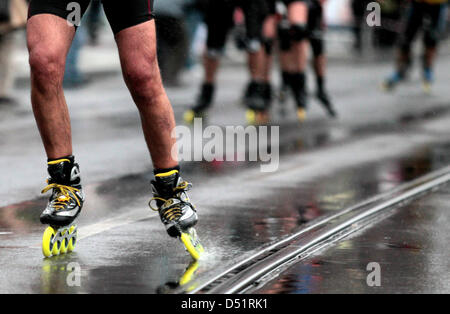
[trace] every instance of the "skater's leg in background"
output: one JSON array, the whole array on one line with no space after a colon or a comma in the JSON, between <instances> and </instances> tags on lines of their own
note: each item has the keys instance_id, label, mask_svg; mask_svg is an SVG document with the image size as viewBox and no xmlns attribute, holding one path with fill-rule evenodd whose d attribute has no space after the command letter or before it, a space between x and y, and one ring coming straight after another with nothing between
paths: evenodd
<instances>
[{"instance_id":1,"label":"skater's leg in background","mask_svg":"<svg viewBox=\"0 0 450 314\"><path fill-rule=\"evenodd\" d=\"M394 73L393 79L401 80L405 78L407 72L410 66L411 60L411 47L414 40L418 32L422 25L423 21L423 16L422 7L418 4L413 2L408 10L407 15L406 27L402 37L400 47L397 53L396 64L396 73Z\"/></svg>"},{"instance_id":2,"label":"skater's leg in background","mask_svg":"<svg viewBox=\"0 0 450 314\"><path fill-rule=\"evenodd\" d=\"M214 0L210 0L207 4L205 11L205 21L208 31L205 51L203 55L203 66L204 74L203 81L200 88L200 91L191 109L185 112L184 117L185 122L192 123L195 117L201 117L211 105L214 97L216 78L220 65L220 60L223 54L227 36L232 25L234 7L230 3L221 1L217 4Z\"/></svg>"},{"instance_id":3,"label":"skater's leg in background","mask_svg":"<svg viewBox=\"0 0 450 314\"><path fill-rule=\"evenodd\" d=\"M263 75L265 83L270 83L271 79L271 73L273 60L274 44L276 39L277 23L277 19L276 15L271 15L267 17L264 23L263 30L264 53L264 57L265 61L264 62Z\"/></svg>"},{"instance_id":4,"label":"skater's leg in background","mask_svg":"<svg viewBox=\"0 0 450 314\"><path fill-rule=\"evenodd\" d=\"M249 52L248 55L248 65L250 76L252 81L261 82L265 81L265 67L266 69L265 57L263 49L262 48L255 52Z\"/></svg>"},{"instance_id":5,"label":"skater's leg in background","mask_svg":"<svg viewBox=\"0 0 450 314\"><path fill-rule=\"evenodd\" d=\"M299 1L291 1L288 6L288 20L290 24L291 52L292 63L291 68L287 74L290 87L294 95L294 97L297 107L297 113L299 121L303 121L306 117L307 98L306 91L306 79L305 72L307 61L307 43L308 29L307 31L308 13L309 8L307 2L298 0Z\"/></svg>"},{"instance_id":6,"label":"skater's leg in background","mask_svg":"<svg viewBox=\"0 0 450 314\"><path fill-rule=\"evenodd\" d=\"M31 69L31 97L34 114L48 158L55 159L72 154L71 126L68 108L65 99L62 87L66 57L75 33L75 28L68 25L66 20L56 16L48 14L39 14L31 17L28 22L27 29L27 38L29 54L29 61Z\"/></svg>"},{"instance_id":7,"label":"skater's leg in background","mask_svg":"<svg viewBox=\"0 0 450 314\"><path fill-rule=\"evenodd\" d=\"M203 58L204 76L204 82L208 84L214 85L220 65L220 57L218 56L213 56L209 55L206 51Z\"/></svg>"},{"instance_id":8,"label":"skater's leg in background","mask_svg":"<svg viewBox=\"0 0 450 314\"><path fill-rule=\"evenodd\" d=\"M0 35L0 104L4 102L7 103L13 103L14 101L10 98L10 94L12 90L14 82L14 72L12 58L12 54L14 46L14 36L13 32L8 34Z\"/></svg>"},{"instance_id":9,"label":"skater's leg in background","mask_svg":"<svg viewBox=\"0 0 450 314\"><path fill-rule=\"evenodd\" d=\"M424 80L430 83L433 79L433 67L437 52L439 42L441 38L443 31L445 30L448 10L446 4L441 5L432 5L428 6L428 15L431 22L425 30L424 35L424 49L423 62Z\"/></svg>"},{"instance_id":10,"label":"skater's leg in background","mask_svg":"<svg viewBox=\"0 0 450 314\"><path fill-rule=\"evenodd\" d=\"M263 43L263 34L264 22L268 14L268 10L265 0L255 0L253 1L245 1L241 4L245 17L247 50L248 54L248 64L251 80L255 82L264 82L265 63L265 59Z\"/></svg>"},{"instance_id":11,"label":"skater's leg in background","mask_svg":"<svg viewBox=\"0 0 450 314\"><path fill-rule=\"evenodd\" d=\"M295 1L290 3L288 9L288 18L291 25L291 30L293 45L292 50L294 54L295 58L295 62L296 72L304 72L306 67L307 57L307 38L306 29L308 18L308 4L304 1Z\"/></svg>"},{"instance_id":12,"label":"skater's leg in background","mask_svg":"<svg viewBox=\"0 0 450 314\"><path fill-rule=\"evenodd\" d=\"M156 41L155 22L152 20L123 30L116 34L116 40L119 51L123 74L126 83L139 110L144 134L153 162L155 168L163 169L172 168L178 165L177 157L173 149L174 155L172 155L172 150L176 144L176 139L171 137L171 133L175 127L175 121L172 107L163 86L158 65L156 53Z\"/></svg>"}]
</instances>

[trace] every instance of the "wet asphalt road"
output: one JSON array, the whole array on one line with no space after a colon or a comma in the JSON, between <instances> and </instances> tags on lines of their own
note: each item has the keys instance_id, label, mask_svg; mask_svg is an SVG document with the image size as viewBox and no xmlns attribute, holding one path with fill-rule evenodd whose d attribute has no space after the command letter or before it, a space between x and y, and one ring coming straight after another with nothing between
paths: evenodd
<instances>
[{"instance_id":1,"label":"wet asphalt road","mask_svg":"<svg viewBox=\"0 0 450 314\"><path fill-rule=\"evenodd\" d=\"M208 252L198 266L197 275L208 275L256 250L262 245L289 233L304 223L327 213L338 210L449 164L448 103L444 103L443 86L436 84L437 95L426 98L410 85L395 95L384 95L373 89L362 88L368 84L376 85L373 76L353 68L352 75L360 80L359 84L352 85L348 75L341 82L330 83L331 92L335 91L341 116L340 121L331 121L325 118L321 109L314 105L308 121L301 128L289 118L274 117L275 124L281 121L280 138L281 161L278 171L273 173L261 173L258 163L232 162L190 162L183 164L183 176L195 184L191 196L199 209L201 219L197 229ZM26 105L13 109L3 108L0 129L1 166L0 251L0 293L26 292L57 293L141 293L170 292L192 261L180 243L167 237L156 214L148 210L150 167L139 127L138 117L121 82L120 75L100 80L80 91L68 91L68 99L72 107L74 136L88 199L78 223L80 240L75 253L43 260L40 250L40 238L44 228L37 221L46 199L36 197L45 177L41 147L31 115ZM325 252L321 284L299 279L301 288L290 290L277 281L261 292L331 292L336 287L349 292L358 291L335 283L348 273L361 277L361 265L370 259L379 260L383 267L392 264L401 254L395 246L404 241L421 248L443 234L439 232L424 233L420 240L411 241L409 225L400 230L390 230L401 224L403 211L398 211L398 221L391 216L383 229L371 230L350 240L355 250L369 246L380 252L373 255L368 251L358 259L352 259L352 251L339 252L340 245ZM221 101L213 110L209 122L220 126L243 123L243 110L236 103L236 91L245 81L244 71L236 78L236 69L223 71ZM416 205L415 226L431 227L435 216L449 217L441 201L447 197L445 191L424 199L434 204L436 216L420 215L425 205ZM169 90L178 120L186 105L185 100L193 97L192 87L182 90ZM393 278L395 273L385 273L390 283L382 286L392 292L399 291L422 292L427 285L410 285L410 291L403 287L401 278ZM67 285L68 267L74 261L81 269L80 287ZM423 249L417 259L438 259L431 273L447 265L436 251ZM329 70L337 75L349 70L337 64ZM302 264L285 275L304 275ZM448 286L436 283L428 291L448 290ZM380 73L389 67L367 66ZM23 86L18 92L24 100L28 91ZM432 282L435 277L422 274L425 282ZM404 276L417 274L413 264L409 273L405 271ZM345 265L335 262L333 251ZM391 240L380 241L386 233ZM415 261L405 256L403 263ZM440 222L438 228L445 228L446 224ZM99 100L100 92L105 99Z\"/></svg>"},{"instance_id":2,"label":"wet asphalt road","mask_svg":"<svg viewBox=\"0 0 450 314\"><path fill-rule=\"evenodd\" d=\"M448 244L450 237L448 233L450 202L450 187L447 186L434 193L424 196L413 202L396 210L394 214L364 231L354 235L349 239L342 241L332 248L296 264L259 290L252 292L273 294L288 293L406 293L450 293L450 268ZM368 286L367 278L374 268L367 269L368 264L376 262L380 267L380 285Z\"/></svg>"}]
</instances>

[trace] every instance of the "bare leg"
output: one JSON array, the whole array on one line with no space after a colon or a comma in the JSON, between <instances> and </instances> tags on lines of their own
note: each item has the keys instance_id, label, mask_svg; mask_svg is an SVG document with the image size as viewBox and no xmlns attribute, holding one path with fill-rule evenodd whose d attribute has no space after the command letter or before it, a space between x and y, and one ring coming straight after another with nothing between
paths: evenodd
<instances>
[{"instance_id":1,"label":"bare leg","mask_svg":"<svg viewBox=\"0 0 450 314\"><path fill-rule=\"evenodd\" d=\"M217 57L211 57L206 54L208 53L205 53L203 60L204 69L205 73L205 83L211 84L215 84L216 77L220 64L220 59Z\"/></svg>"},{"instance_id":2,"label":"bare leg","mask_svg":"<svg viewBox=\"0 0 450 314\"><path fill-rule=\"evenodd\" d=\"M275 40L276 36L277 19L276 15L270 15L265 21L263 27L263 35L270 43L272 45ZM264 81L268 83L271 81L271 73L273 58L273 50L271 46L270 51L264 51L264 64L263 73Z\"/></svg>"},{"instance_id":3,"label":"bare leg","mask_svg":"<svg viewBox=\"0 0 450 314\"><path fill-rule=\"evenodd\" d=\"M289 22L293 25L302 25L306 26L308 18L308 8L306 2L294 2L289 5L288 12L288 16ZM307 58L307 42L306 38L293 44L292 53L294 54L295 62L296 72L304 72L306 68Z\"/></svg>"},{"instance_id":4,"label":"bare leg","mask_svg":"<svg viewBox=\"0 0 450 314\"><path fill-rule=\"evenodd\" d=\"M424 57L424 67L430 69L433 67L434 62L437 51L437 48L435 47L427 47L425 48Z\"/></svg>"},{"instance_id":5,"label":"bare leg","mask_svg":"<svg viewBox=\"0 0 450 314\"><path fill-rule=\"evenodd\" d=\"M55 159L72 154L71 127L69 114L62 87L66 57L75 33L74 27L68 26L67 21L59 17L48 14L42 14L33 16L29 19L27 27L27 39L29 54L29 59L31 70L31 99L35 117L48 158Z\"/></svg>"},{"instance_id":6,"label":"bare leg","mask_svg":"<svg viewBox=\"0 0 450 314\"><path fill-rule=\"evenodd\" d=\"M326 68L326 62L327 60L325 55L323 54L320 55L314 58L313 63L314 70L317 77L323 77L325 76Z\"/></svg>"},{"instance_id":7,"label":"bare leg","mask_svg":"<svg viewBox=\"0 0 450 314\"><path fill-rule=\"evenodd\" d=\"M125 81L139 110L144 134L153 162L154 167L158 169L165 169L174 167L178 165L177 156L172 155L172 149L176 144L176 139L171 137L171 133L175 127L175 121L172 108L162 83L156 53L156 41L155 24L153 20L123 30L116 35L116 41L118 46L123 73ZM173 152L177 152L175 148Z\"/></svg>"},{"instance_id":8,"label":"bare leg","mask_svg":"<svg viewBox=\"0 0 450 314\"><path fill-rule=\"evenodd\" d=\"M264 75L265 63L264 52L262 48L257 52L249 52L248 55L248 65L250 74L252 81L261 82L264 80Z\"/></svg>"}]
</instances>

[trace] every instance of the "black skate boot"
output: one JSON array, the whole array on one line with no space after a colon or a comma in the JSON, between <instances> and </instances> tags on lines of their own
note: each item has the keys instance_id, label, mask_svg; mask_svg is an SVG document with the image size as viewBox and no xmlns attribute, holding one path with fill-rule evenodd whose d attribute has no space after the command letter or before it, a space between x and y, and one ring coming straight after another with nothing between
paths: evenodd
<instances>
[{"instance_id":1,"label":"black skate boot","mask_svg":"<svg viewBox=\"0 0 450 314\"><path fill-rule=\"evenodd\" d=\"M48 185L42 191L42 194L52 190L47 206L40 216L41 223L50 225L45 231L42 245L43 253L46 257L72 251L75 245L77 228L73 223L80 213L84 202L84 194L82 190L81 183L80 173L78 164L74 163L74 157L70 156L61 159L48 161L48 169L49 177L47 181Z\"/></svg>"},{"instance_id":2,"label":"black skate boot","mask_svg":"<svg viewBox=\"0 0 450 314\"><path fill-rule=\"evenodd\" d=\"M319 100L327 112L330 117L335 118L337 117L337 113L334 108L331 102L327 93L323 90L318 90L316 95Z\"/></svg>"},{"instance_id":3,"label":"black skate boot","mask_svg":"<svg viewBox=\"0 0 450 314\"><path fill-rule=\"evenodd\" d=\"M248 85L245 95L244 99L245 105L248 108L246 114L246 119L249 124L257 124L266 123L268 120L268 101L267 96L268 92L266 83L251 81Z\"/></svg>"},{"instance_id":4,"label":"black skate boot","mask_svg":"<svg viewBox=\"0 0 450 314\"><path fill-rule=\"evenodd\" d=\"M201 90L196 102L195 106L185 112L184 117L184 121L189 124L192 124L195 118L201 118L205 116L207 109L211 106L214 94L215 88L214 84L204 83L201 88Z\"/></svg>"},{"instance_id":5,"label":"black skate boot","mask_svg":"<svg viewBox=\"0 0 450 314\"><path fill-rule=\"evenodd\" d=\"M337 114L331 102L327 92L326 93L325 86L324 81L325 81L324 77L320 76L316 76L317 86L317 91L316 95L318 99L321 103L327 112L329 116L333 118L337 117Z\"/></svg>"},{"instance_id":6,"label":"black skate boot","mask_svg":"<svg viewBox=\"0 0 450 314\"><path fill-rule=\"evenodd\" d=\"M266 82L265 84L264 82L263 88L264 92L263 93L263 97L265 102L265 106L266 110L271 107L273 96L272 87L270 83Z\"/></svg>"},{"instance_id":7,"label":"black skate boot","mask_svg":"<svg viewBox=\"0 0 450 314\"><path fill-rule=\"evenodd\" d=\"M192 185L181 178L178 170L172 170L164 173L157 173L151 183L152 187L153 197L149 203L151 209L159 212L160 218L165 227L168 234L172 237L176 237L180 238L193 258L197 260L203 252L203 248L199 242L196 232L194 228L198 220L197 213L195 207L190 201L187 192Z\"/></svg>"},{"instance_id":8,"label":"black skate boot","mask_svg":"<svg viewBox=\"0 0 450 314\"><path fill-rule=\"evenodd\" d=\"M293 93L294 97L297 107L297 116L299 121L302 122L306 119L307 97L306 88L306 78L304 73L292 73L290 79L290 86Z\"/></svg>"}]
</instances>

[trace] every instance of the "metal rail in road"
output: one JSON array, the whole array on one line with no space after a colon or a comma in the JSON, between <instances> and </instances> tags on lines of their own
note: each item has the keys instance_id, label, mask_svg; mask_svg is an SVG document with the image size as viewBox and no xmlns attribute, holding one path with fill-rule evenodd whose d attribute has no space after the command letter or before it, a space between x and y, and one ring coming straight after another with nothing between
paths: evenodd
<instances>
[{"instance_id":1,"label":"metal rail in road","mask_svg":"<svg viewBox=\"0 0 450 314\"><path fill-rule=\"evenodd\" d=\"M424 194L437 189L450 181L450 166L449 166L402 185L388 192L378 195L356 205L342 210L337 213L320 218L306 225L293 234L266 246L251 256L240 261L223 271L206 280L189 293L228 294L249 292L270 278L283 267L306 257L320 249L380 219L393 212L393 209L402 206L411 201L416 199Z\"/></svg>"}]
</instances>

